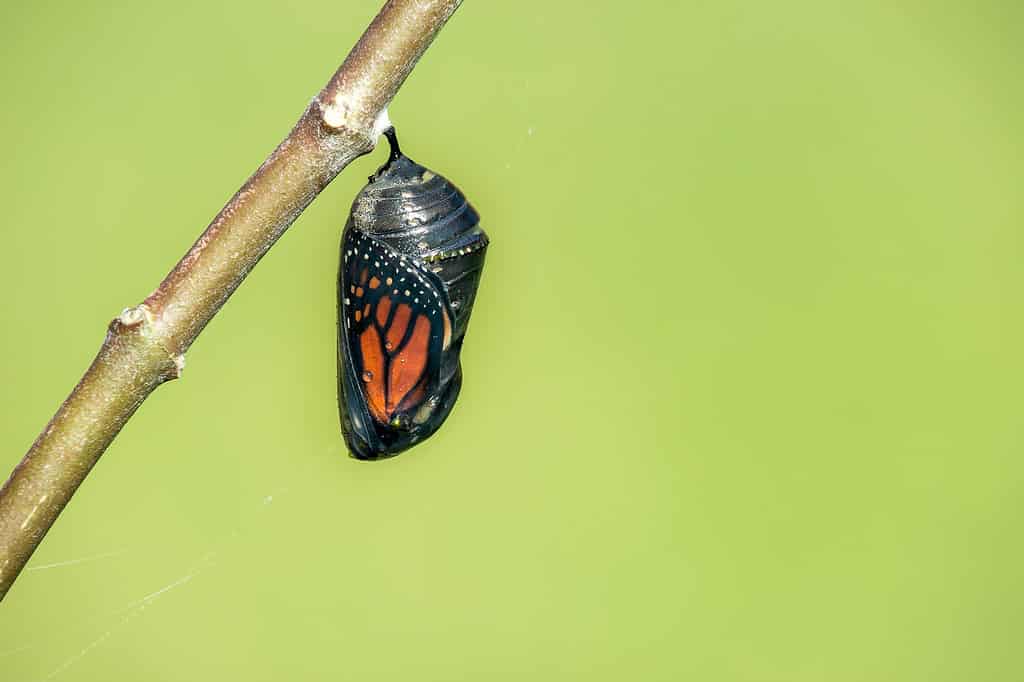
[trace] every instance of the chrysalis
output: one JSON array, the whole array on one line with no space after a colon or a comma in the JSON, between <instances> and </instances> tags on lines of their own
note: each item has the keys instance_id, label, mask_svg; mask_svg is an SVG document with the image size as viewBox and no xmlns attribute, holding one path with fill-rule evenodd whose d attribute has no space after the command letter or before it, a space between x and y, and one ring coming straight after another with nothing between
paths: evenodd
<instances>
[{"instance_id":1,"label":"chrysalis","mask_svg":"<svg viewBox=\"0 0 1024 682\"><path fill-rule=\"evenodd\" d=\"M479 216L456 185L402 155L393 127L385 132L391 147L390 159L374 174L354 202L342 238L338 284L339 338L339 403L342 429L348 449L356 459L374 460L396 455L433 434L448 417L459 393L462 377L459 356L482 270L488 238L479 225Z\"/></svg>"}]
</instances>

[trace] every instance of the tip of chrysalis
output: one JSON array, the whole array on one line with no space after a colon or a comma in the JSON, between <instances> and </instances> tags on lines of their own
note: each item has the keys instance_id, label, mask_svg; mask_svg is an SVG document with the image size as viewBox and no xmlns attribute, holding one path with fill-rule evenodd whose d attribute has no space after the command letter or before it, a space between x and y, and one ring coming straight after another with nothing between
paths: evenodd
<instances>
[{"instance_id":1,"label":"tip of chrysalis","mask_svg":"<svg viewBox=\"0 0 1024 682\"><path fill-rule=\"evenodd\" d=\"M396 163L403 159L407 159L402 152L399 144L394 126L390 126L381 133L388 140L390 151L389 156L385 163L372 175L367 179L372 183L378 181L395 169Z\"/></svg>"},{"instance_id":2,"label":"tip of chrysalis","mask_svg":"<svg viewBox=\"0 0 1024 682\"><path fill-rule=\"evenodd\" d=\"M394 126L390 126L383 133L390 145L390 153L387 164L389 164L398 159L402 155Z\"/></svg>"}]
</instances>

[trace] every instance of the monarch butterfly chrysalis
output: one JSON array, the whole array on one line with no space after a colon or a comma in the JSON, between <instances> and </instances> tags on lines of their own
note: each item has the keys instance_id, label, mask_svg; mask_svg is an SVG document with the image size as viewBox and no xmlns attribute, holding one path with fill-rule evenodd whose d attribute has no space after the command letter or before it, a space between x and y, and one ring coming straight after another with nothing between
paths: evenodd
<instances>
[{"instance_id":1,"label":"monarch butterfly chrysalis","mask_svg":"<svg viewBox=\"0 0 1024 682\"><path fill-rule=\"evenodd\" d=\"M432 435L447 418L458 396L462 379L459 356L483 266L488 239L479 225L479 216L456 185L403 155L393 127L385 132L391 147L389 159L372 177L354 201L342 238L338 290L338 323L339 402L342 430L348 449L356 459L372 460L393 456Z\"/></svg>"}]
</instances>

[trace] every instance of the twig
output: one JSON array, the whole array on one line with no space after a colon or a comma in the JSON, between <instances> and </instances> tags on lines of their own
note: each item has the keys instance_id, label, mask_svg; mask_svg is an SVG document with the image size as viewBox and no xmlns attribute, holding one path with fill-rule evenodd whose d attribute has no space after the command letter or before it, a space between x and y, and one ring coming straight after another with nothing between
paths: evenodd
<instances>
[{"instance_id":1,"label":"twig","mask_svg":"<svg viewBox=\"0 0 1024 682\"><path fill-rule=\"evenodd\" d=\"M97 358L0 490L0 601L4 596L40 541L110 442L143 401L161 383L181 376L186 350L254 266L317 194L352 160L371 151L387 123L386 108L425 50L462 0L388 0L330 81L304 112L291 132L219 213L189 251L148 298L112 321Z\"/></svg>"}]
</instances>

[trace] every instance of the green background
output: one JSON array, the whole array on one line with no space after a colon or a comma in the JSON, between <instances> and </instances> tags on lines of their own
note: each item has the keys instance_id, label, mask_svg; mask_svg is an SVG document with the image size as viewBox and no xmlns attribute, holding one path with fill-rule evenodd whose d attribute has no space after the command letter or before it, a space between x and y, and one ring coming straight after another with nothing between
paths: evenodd
<instances>
[{"instance_id":1,"label":"green background","mask_svg":"<svg viewBox=\"0 0 1024 682\"><path fill-rule=\"evenodd\" d=\"M184 378L159 390L130 422L61 517L0 609L0 680L60 680L1007 680L1023 678L1021 349L1024 11L1020 2L553 2L465 3L390 108L407 153L460 184L482 215L493 242L463 357L466 385L452 417L433 439L398 459L368 465L346 458L336 412L334 279L340 231L351 200L386 152L359 160L324 192L254 272L190 351ZM378 1L296 3L5 3L0 12L0 199L4 208L0 311L0 465L12 468L92 358L108 320L147 295L226 200L293 124L374 15Z\"/></svg>"}]
</instances>

